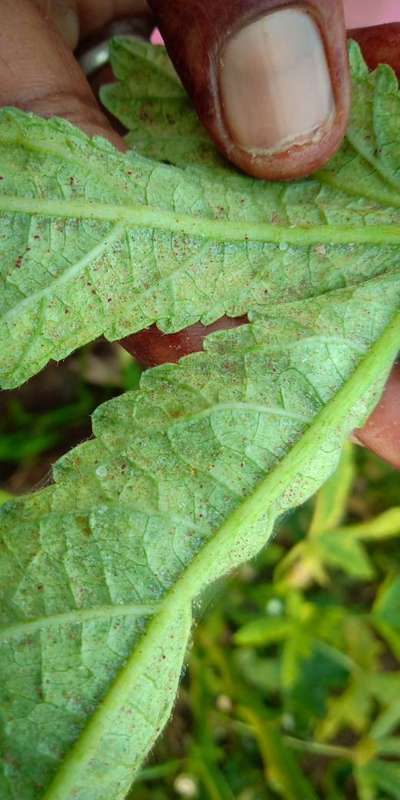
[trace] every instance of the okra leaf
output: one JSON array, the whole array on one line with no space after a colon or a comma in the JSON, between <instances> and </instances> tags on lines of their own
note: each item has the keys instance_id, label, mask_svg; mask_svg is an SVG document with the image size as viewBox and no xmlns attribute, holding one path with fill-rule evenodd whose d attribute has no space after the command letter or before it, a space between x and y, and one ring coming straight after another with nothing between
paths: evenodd
<instances>
[{"instance_id":1,"label":"okra leaf","mask_svg":"<svg viewBox=\"0 0 400 800\"><path fill-rule=\"evenodd\" d=\"M308 539L324 536L326 532L334 530L340 525L346 512L350 494L355 476L355 470L353 454L354 446L349 443L343 450L342 456L337 470L321 489L316 496L314 511L308 533Z\"/></svg>"},{"instance_id":2,"label":"okra leaf","mask_svg":"<svg viewBox=\"0 0 400 800\"><path fill-rule=\"evenodd\" d=\"M246 722L250 723L261 753L268 782L273 786L277 793L288 800L298 800L298 798L307 798L307 800L318 800L313 787L306 776L300 768L297 759L292 750L290 750L275 723L270 721L261 708L242 708L241 713Z\"/></svg>"},{"instance_id":3,"label":"okra leaf","mask_svg":"<svg viewBox=\"0 0 400 800\"><path fill-rule=\"evenodd\" d=\"M373 608L372 617L372 621L382 637L386 640L396 657L400 659L400 620L399 616L400 608L400 576L389 576L380 589Z\"/></svg>"},{"instance_id":4,"label":"okra leaf","mask_svg":"<svg viewBox=\"0 0 400 800\"><path fill-rule=\"evenodd\" d=\"M0 116L1 235L5 281L1 301L7 309L1 352L5 384L17 383L51 358L57 358L104 330L112 339L156 319L168 330L203 316L250 311L251 323L207 337L204 351L145 373L139 388L98 408L93 419L94 438L65 455L54 468L54 484L38 493L3 505L0 511L0 678L1 749L0 794L2 800L121 800L171 713L190 635L192 613L207 586L259 552L269 538L280 516L308 498L336 468L344 439L366 419L379 397L400 344L400 278L396 260L400 230L396 205L342 192L313 178L290 186L257 183L228 171L225 179L209 167L180 169L151 162L136 155L118 155L103 141L92 141L63 121L43 121L14 110ZM384 69L358 80L374 91L392 75ZM387 194L387 181L363 156L372 186L378 181ZM21 245L32 247L17 265Z\"/></svg>"},{"instance_id":5,"label":"okra leaf","mask_svg":"<svg viewBox=\"0 0 400 800\"><path fill-rule=\"evenodd\" d=\"M355 773L357 787L360 792L361 800L369 800L369 798L381 797L381 792L384 792L384 796L396 800L399 794L400 778L400 765L376 759L356 768Z\"/></svg>"},{"instance_id":6,"label":"okra leaf","mask_svg":"<svg viewBox=\"0 0 400 800\"><path fill-rule=\"evenodd\" d=\"M370 284L379 292L396 296L399 283L400 211L399 177L400 151L396 127L400 112L396 77L385 65L369 74L356 45L351 50L354 82L354 113L347 138L339 153L318 176L289 184L261 182L241 175L228 166L204 164L183 167L145 158L134 151L122 155L103 139L90 138L66 121L43 119L9 108L0 112L0 383L5 387L14 387L42 368L51 359L61 359L76 348L102 334L112 341L156 323L163 332L174 332L196 322L211 323L222 316L261 315L268 317L283 305L319 298ZM172 81L156 63L148 91ZM360 324L375 324L367 306ZM150 55L145 68L150 71Z\"/></svg>"},{"instance_id":7,"label":"okra leaf","mask_svg":"<svg viewBox=\"0 0 400 800\"><path fill-rule=\"evenodd\" d=\"M279 516L311 495L337 466L342 442L356 425L360 425L378 398L399 343L400 319L396 314L388 325L390 302L381 304L381 294L364 287L290 307L292 316L257 322L207 337L205 351L143 374L140 388L104 405L94 413L94 438L64 456L54 470L55 484L28 498L5 504L0 511L0 708L2 716L3 763L0 784L1 799L37 800L47 788L46 800L104 800L124 798L136 772L171 713L190 633L192 609L207 585L257 553L267 541ZM361 333L358 318L368 301L375 323Z\"/></svg>"},{"instance_id":8,"label":"okra leaf","mask_svg":"<svg viewBox=\"0 0 400 800\"><path fill-rule=\"evenodd\" d=\"M355 579L367 581L374 577L374 570L371 562L364 547L360 542L353 538L348 537L340 531L329 531L318 538L314 545L314 551L323 563L333 568L341 569L350 576Z\"/></svg>"},{"instance_id":9,"label":"okra leaf","mask_svg":"<svg viewBox=\"0 0 400 800\"><path fill-rule=\"evenodd\" d=\"M200 164L217 167L227 170L227 165L220 156L202 125L170 61L166 50L162 47L149 47L146 43L123 37L115 37L110 43L110 55L113 71L119 82L102 86L100 92L101 101L128 130L126 141L143 155L153 159L185 167L191 164Z\"/></svg>"}]
</instances>

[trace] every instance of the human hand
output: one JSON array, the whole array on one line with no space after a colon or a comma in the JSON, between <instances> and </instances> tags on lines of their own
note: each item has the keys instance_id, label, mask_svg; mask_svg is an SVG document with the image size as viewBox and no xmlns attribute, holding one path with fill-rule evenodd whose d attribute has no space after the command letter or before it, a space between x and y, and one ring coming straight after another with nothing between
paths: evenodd
<instances>
[{"instance_id":1,"label":"human hand","mask_svg":"<svg viewBox=\"0 0 400 800\"><path fill-rule=\"evenodd\" d=\"M316 16L323 34L325 53L316 26L305 22L304 5L269 2L195 3L200 12L194 32L193 4L183 0L169 4L159 0L148 0L158 14L163 35L175 64L194 101L200 117L221 150L240 167L249 173L268 178L293 177L305 174L321 166L333 153L343 137L349 108L349 91L346 54L345 22L341 2L317 0L308 4ZM369 0L344 0L347 25L354 29L351 34L360 42L369 65L373 68L380 62L390 62L400 76L400 25L373 27L363 27L385 22L395 9L392 0L384 0L378 4ZM381 401L363 429L356 431L353 438L400 469L400 365L395 365ZM200 348L202 337L211 330L197 324L187 331L166 337L153 328L127 339L127 348L146 364L163 363ZM275 12L248 26L248 18L275 8ZM238 31L224 48L223 42L227 31ZM212 328L231 326L234 320L223 320Z\"/></svg>"},{"instance_id":2,"label":"human hand","mask_svg":"<svg viewBox=\"0 0 400 800\"><path fill-rule=\"evenodd\" d=\"M349 107L349 87L347 69L345 31L341 0L309 0L304 4L278 0L151 0L62 0L3 0L0 39L2 66L0 77L0 105L15 105L39 114L64 116L92 135L103 135L123 150L124 144L100 110L85 77L73 55L76 45L118 17L137 16L151 24L155 14L170 53L203 122L224 154L245 171L261 177L286 179L306 174L321 166L340 144L346 125ZM391 377L382 402L357 438L400 468L400 370L397 366ZM202 337L210 330L195 325L195 332L191 329L172 338L159 334L154 328L129 339L128 349L140 356L145 342L149 350L148 362L153 363L176 359L181 344L181 355L201 347ZM222 320L219 327L227 327L227 320Z\"/></svg>"}]
</instances>

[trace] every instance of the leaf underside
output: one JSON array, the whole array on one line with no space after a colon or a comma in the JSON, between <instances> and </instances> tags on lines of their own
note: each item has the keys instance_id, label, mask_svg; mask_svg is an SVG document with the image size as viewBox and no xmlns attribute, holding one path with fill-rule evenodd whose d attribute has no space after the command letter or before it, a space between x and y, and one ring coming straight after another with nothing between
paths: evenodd
<instances>
[{"instance_id":1,"label":"leaf underside","mask_svg":"<svg viewBox=\"0 0 400 800\"><path fill-rule=\"evenodd\" d=\"M192 162L186 169L141 157L135 150L125 157L103 139L91 139L63 119L49 121L9 109L0 112L0 383L5 388L16 386L43 367L51 359L61 359L76 348L104 333L108 339L118 339L156 322L162 331L174 332L196 322L210 323L225 315L260 314L268 316L277 303L315 298L377 279L398 282L397 255L400 244L399 148L397 128L400 111L396 77L386 66L369 76L354 50L355 104L348 137L341 151L317 177L289 184L267 183L250 179L223 165L196 164L198 140L194 138ZM135 55L147 46L117 42L114 48L131 71L144 60ZM147 118L133 97L131 114L146 133L152 130L151 114ZM161 158L173 160L176 139L160 139ZM187 118L184 105L179 113L173 108L162 124L168 128L169 120ZM148 91L164 77L157 64ZM110 89L109 105L127 121ZM146 73L132 80L146 91ZM158 107L159 97L150 95L148 103ZM132 83L124 80L120 91L127 92ZM183 94L177 83L174 92Z\"/></svg>"},{"instance_id":2,"label":"leaf underside","mask_svg":"<svg viewBox=\"0 0 400 800\"><path fill-rule=\"evenodd\" d=\"M378 398L400 343L400 289L399 96L395 75L386 66L369 75L357 48L352 48L354 98L352 123L341 151L317 177L288 185L255 182L226 167L205 141L162 50L117 39L112 57L121 83L104 93L110 108L128 124L144 154L120 155L102 140L91 140L62 120L45 121L12 109L0 112L0 239L2 271L1 373L5 387L18 384L53 358L59 358L103 332L114 339L156 321L163 330L175 330L192 322L249 312L250 324L207 337L205 351L145 373L140 388L100 407L93 417L94 438L64 456L54 468L55 483L40 493L3 506L0 515L0 754L0 797L4 800L117 800L124 798L136 772L170 715L190 633L192 608L206 585L257 553L269 538L278 517L313 494L334 469L345 437L367 417ZM174 150L179 167L147 159L147 155L174 162Z\"/></svg>"}]
</instances>

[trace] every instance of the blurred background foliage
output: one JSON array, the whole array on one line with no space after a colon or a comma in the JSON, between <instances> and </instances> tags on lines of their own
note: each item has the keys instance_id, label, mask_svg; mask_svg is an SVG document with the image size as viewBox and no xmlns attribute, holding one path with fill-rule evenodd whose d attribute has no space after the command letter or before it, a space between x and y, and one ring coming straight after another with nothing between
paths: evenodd
<instances>
[{"instance_id":1,"label":"blurred background foliage","mask_svg":"<svg viewBox=\"0 0 400 800\"><path fill-rule=\"evenodd\" d=\"M337 472L313 499L281 521L275 538L259 557L213 589L196 610L197 621L188 660L173 718L131 793L131 800L171 800L178 797L220 800L400 800L400 475L363 449L347 445ZM89 415L97 405L124 390L137 387L140 369L119 346L98 342L57 366L52 365L17 392L4 392L0 399L0 500L43 486L50 480L50 466L61 453L90 436Z\"/></svg>"}]
</instances>

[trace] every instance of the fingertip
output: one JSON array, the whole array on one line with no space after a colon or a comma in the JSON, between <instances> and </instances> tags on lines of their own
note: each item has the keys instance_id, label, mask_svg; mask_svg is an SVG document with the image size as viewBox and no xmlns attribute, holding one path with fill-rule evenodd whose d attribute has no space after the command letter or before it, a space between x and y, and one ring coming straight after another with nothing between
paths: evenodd
<instances>
[{"instance_id":1,"label":"fingertip","mask_svg":"<svg viewBox=\"0 0 400 800\"><path fill-rule=\"evenodd\" d=\"M80 29L76 0L56 0L50 4L47 0L32 0L33 4L37 7L46 23L55 26L65 42L67 46L74 50L78 44Z\"/></svg>"},{"instance_id":2,"label":"fingertip","mask_svg":"<svg viewBox=\"0 0 400 800\"><path fill-rule=\"evenodd\" d=\"M0 105L11 105L46 117L57 116L65 118L82 128L90 136L103 136L121 150L126 149L123 140L113 129L97 104L91 89L70 48L57 30L53 19L47 19L37 2L33 4L28 0L4 0L2 6L2 24L0 32L0 45L2 57L2 68L0 76ZM59 8L66 4L60 3Z\"/></svg>"},{"instance_id":3,"label":"fingertip","mask_svg":"<svg viewBox=\"0 0 400 800\"><path fill-rule=\"evenodd\" d=\"M322 168L340 147L347 127L347 114L336 113L309 136L305 136L287 145L286 149L273 151L269 150L252 151L229 142L222 148L224 155L240 169L249 175L261 179L275 181L287 181L306 177Z\"/></svg>"},{"instance_id":4,"label":"fingertip","mask_svg":"<svg viewBox=\"0 0 400 800\"><path fill-rule=\"evenodd\" d=\"M227 153L242 169L263 178L293 178L307 174L321 166L339 145L346 125L347 115L338 106L321 29L313 15L303 8L289 7L273 11L248 24L228 39L222 51L218 66L221 109L224 131L231 138Z\"/></svg>"},{"instance_id":5,"label":"fingertip","mask_svg":"<svg viewBox=\"0 0 400 800\"><path fill-rule=\"evenodd\" d=\"M370 69L374 69L380 64L390 64L396 73L398 78L400 78L400 22L391 23L376 25L371 27L354 29L349 31L349 37L356 40L359 44L362 50L364 58Z\"/></svg>"},{"instance_id":6,"label":"fingertip","mask_svg":"<svg viewBox=\"0 0 400 800\"><path fill-rule=\"evenodd\" d=\"M350 89L345 28L341 3L330 0L309 0L305 3L281 2L274 0L238 0L221 4L215 0L178 1L179 10L173 14L166 0L149 0L158 15L161 31L172 59L196 107L200 118L221 151L230 160L247 173L261 178L284 180L304 176L320 168L334 153L340 145L346 128L350 106Z\"/></svg>"},{"instance_id":7,"label":"fingertip","mask_svg":"<svg viewBox=\"0 0 400 800\"><path fill-rule=\"evenodd\" d=\"M400 469L400 364L397 364L393 369L380 402L362 429L358 429L354 432L357 440L366 447L398 469Z\"/></svg>"}]
</instances>

